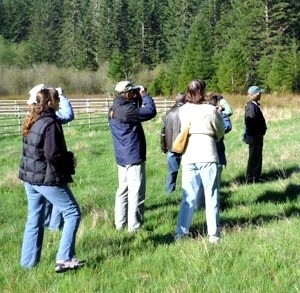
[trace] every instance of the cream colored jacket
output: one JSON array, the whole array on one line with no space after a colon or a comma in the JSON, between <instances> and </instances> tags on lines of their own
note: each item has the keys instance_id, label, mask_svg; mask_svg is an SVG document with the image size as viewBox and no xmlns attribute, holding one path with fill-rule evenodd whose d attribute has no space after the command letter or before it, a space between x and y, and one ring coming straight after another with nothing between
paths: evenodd
<instances>
[{"instance_id":1,"label":"cream colored jacket","mask_svg":"<svg viewBox=\"0 0 300 293\"><path fill-rule=\"evenodd\" d=\"M187 103L179 109L179 116L181 123L181 129L190 124L189 137L188 144L186 149L182 156L182 164L187 164L203 162L219 162L216 146L215 142L219 140L224 134L224 126L223 119L214 106L207 104L197 104Z\"/></svg>"}]
</instances>

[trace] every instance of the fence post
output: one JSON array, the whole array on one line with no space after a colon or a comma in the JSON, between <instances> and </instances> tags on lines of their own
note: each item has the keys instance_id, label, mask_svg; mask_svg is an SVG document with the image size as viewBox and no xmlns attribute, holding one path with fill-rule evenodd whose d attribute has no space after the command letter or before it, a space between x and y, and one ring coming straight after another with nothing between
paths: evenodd
<instances>
[{"instance_id":1,"label":"fence post","mask_svg":"<svg viewBox=\"0 0 300 293\"><path fill-rule=\"evenodd\" d=\"M164 111L165 115L167 111L168 106L167 108L167 100L165 97L164 102Z\"/></svg>"},{"instance_id":2,"label":"fence post","mask_svg":"<svg viewBox=\"0 0 300 293\"><path fill-rule=\"evenodd\" d=\"M16 115L18 118L18 128L20 133L21 131L21 117L20 106L15 100L15 111L17 112L16 114L18 115Z\"/></svg>"},{"instance_id":3,"label":"fence post","mask_svg":"<svg viewBox=\"0 0 300 293\"><path fill-rule=\"evenodd\" d=\"M91 115L90 111L91 113L90 108L91 110L91 105L90 100L87 100L86 104L87 108L86 111L88 114L88 124L90 130L91 127Z\"/></svg>"}]
</instances>

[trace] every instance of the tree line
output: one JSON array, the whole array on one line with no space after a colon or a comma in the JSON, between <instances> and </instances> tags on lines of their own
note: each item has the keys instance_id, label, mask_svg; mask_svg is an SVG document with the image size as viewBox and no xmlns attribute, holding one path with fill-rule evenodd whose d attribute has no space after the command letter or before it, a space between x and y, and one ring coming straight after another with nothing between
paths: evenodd
<instances>
[{"instance_id":1,"label":"tree line","mask_svg":"<svg viewBox=\"0 0 300 293\"><path fill-rule=\"evenodd\" d=\"M230 93L243 93L250 84L257 84L271 92L285 92L298 93L300 89L300 56L299 52L300 32L300 1L294 0L138 0L0 0L0 66L26 68L42 63L47 63L66 68L97 72L108 63L108 77L114 81L122 79L134 79L136 74L142 70L155 72L151 85L152 94L169 94L186 89L187 82L196 78L204 79L212 89Z\"/></svg>"}]
</instances>

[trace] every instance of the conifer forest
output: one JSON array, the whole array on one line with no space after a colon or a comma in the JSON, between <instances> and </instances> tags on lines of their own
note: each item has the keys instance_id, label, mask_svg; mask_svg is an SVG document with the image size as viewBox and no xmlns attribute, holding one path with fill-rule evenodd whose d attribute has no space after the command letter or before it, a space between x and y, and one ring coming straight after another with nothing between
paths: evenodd
<instances>
[{"instance_id":1,"label":"conifer forest","mask_svg":"<svg viewBox=\"0 0 300 293\"><path fill-rule=\"evenodd\" d=\"M45 63L76 70L99 71L104 64L108 64L108 77L112 80L129 79L142 70L156 71L152 86L156 93L167 94L184 88L191 79L200 78L206 80L212 88L230 93L243 93L249 85L256 84L271 92L300 93L300 1L295 0L78 0L0 0L0 67L26 68Z\"/></svg>"}]
</instances>

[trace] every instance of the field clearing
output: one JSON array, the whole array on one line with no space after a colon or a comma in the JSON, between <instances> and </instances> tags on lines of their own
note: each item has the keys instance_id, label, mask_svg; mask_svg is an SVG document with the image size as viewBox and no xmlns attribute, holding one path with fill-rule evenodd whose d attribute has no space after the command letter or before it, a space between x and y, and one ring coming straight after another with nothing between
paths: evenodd
<instances>
[{"instance_id":1,"label":"field clearing","mask_svg":"<svg viewBox=\"0 0 300 293\"><path fill-rule=\"evenodd\" d=\"M300 199L299 136L300 120L299 99L291 96L285 100L266 96L262 96L262 109L266 117L268 128L264 143L263 184L244 185L244 175L247 157L247 147L241 140L244 106L246 97L228 97L229 102L234 105L233 130L225 136L228 165L222 175L221 206L222 240L219 246L211 246L206 238L205 215L203 209L195 213L192 229L193 237L183 242L173 243L173 236L178 214L181 195L179 178L178 187L174 195L167 197L164 192L166 172L166 157L160 151L159 140L161 121L159 117L144 124L147 141L147 190L145 224L142 230L135 235L115 231L113 224L114 195L117 183L117 174L111 138L107 124L102 124L90 131L83 127L72 128L64 133L70 150L74 151L78 159L78 165L72 188L83 212L83 218L78 234L77 248L78 258L88 260L85 268L59 275L54 273L54 260L60 234L45 232L44 247L40 264L34 270L24 270L19 267L20 248L26 216L27 205L22 183L17 179L21 150L21 138L18 134L10 137L0 137L1 145L4 151L0 153L0 192L2 200L0 207L0 264L2 269L0 273L0 292L173 292L300 292L300 260L299 251Z\"/></svg>"}]
</instances>

